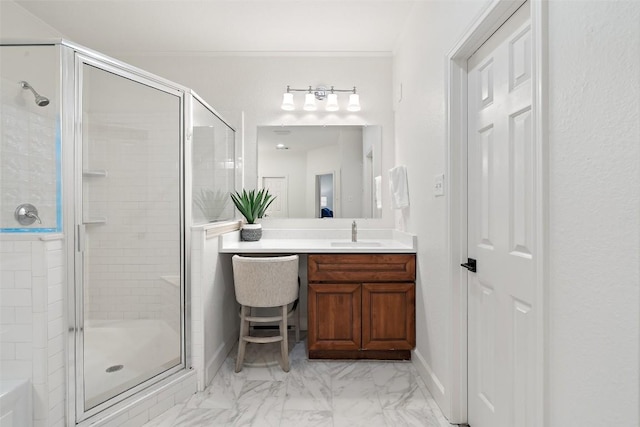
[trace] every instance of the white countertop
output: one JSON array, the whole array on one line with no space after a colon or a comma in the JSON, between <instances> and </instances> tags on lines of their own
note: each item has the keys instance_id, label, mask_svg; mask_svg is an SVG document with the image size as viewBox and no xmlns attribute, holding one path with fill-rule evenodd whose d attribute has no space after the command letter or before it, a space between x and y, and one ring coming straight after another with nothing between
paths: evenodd
<instances>
[{"instance_id":1,"label":"white countertop","mask_svg":"<svg viewBox=\"0 0 640 427\"><path fill-rule=\"evenodd\" d=\"M318 229L308 230L263 229L263 237L258 242L249 242L241 241L239 231L223 234L219 240L219 252L224 253L417 253L417 240L415 235L394 230L358 230L358 242L351 242L351 230Z\"/></svg>"}]
</instances>

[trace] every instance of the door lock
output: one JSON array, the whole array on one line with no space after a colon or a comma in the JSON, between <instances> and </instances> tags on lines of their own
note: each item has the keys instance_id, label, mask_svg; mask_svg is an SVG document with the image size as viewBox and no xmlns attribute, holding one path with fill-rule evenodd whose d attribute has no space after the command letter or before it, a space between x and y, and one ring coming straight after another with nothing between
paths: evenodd
<instances>
[{"instance_id":1,"label":"door lock","mask_svg":"<svg viewBox=\"0 0 640 427\"><path fill-rule=\"evenodd\" d=\"M471 272L477 272L477 268L476 260L469 257L467 263L461 264L461 266L465 268Z\"/></svg>"}]
</instances>

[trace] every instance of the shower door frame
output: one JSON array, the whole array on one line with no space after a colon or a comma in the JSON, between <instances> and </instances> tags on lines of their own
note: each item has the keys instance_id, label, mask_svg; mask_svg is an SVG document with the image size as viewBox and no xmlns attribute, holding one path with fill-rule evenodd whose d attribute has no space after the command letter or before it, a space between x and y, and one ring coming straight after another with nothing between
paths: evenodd
<instances>
[{"instance_id":1,"label":"shower door frame","mask_svg":"<svg viewBox=\"0 0 640 427\"><path fill-rule=\"evenodd\" d=\"M63 142L67 152L63 154L64 163L65 225L67 237L67 257L71 262L67 262L68 292L68 319L69 329L68 352L69 363L68 378L67 424L71 426L91 423L100 418L108 417L131 402L143 390L151 393L191 366L191 343L189 291L190 263L189 249L190 245L190 228L186 224L191 215L191 195L184 187L191 173L189 164L185 161L191 153L185 137L186 111L189 107L186 102L187 90L181 86L101 54L66 41L62 41L61 55L62 71L61 76L63 108L62 116ZM85 64L115 75L178 97L179 101L179 181L180 279L180 363L89 409L85 409L83 344L84 338L84 277L83 254L80 247L83 235L82 214L82 165L83 134L82 123L83 107L82 103L83 75L82 69Z\"/></svg>"}]
</instances>

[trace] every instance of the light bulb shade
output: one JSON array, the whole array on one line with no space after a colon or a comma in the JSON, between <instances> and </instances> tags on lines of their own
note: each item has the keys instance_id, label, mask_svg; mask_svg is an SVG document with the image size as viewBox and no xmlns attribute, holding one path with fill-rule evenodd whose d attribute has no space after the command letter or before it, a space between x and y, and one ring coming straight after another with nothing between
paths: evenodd
<instances>
[{"instance_id":1,"label":"light bulb shade","mask_svg":"<svg viewBox=\"0 0 640 427\"><path fill-rule=\"evenodd\" d=\"M359 99L359 95L357 94L351 94L349 97L349 101L347 109L349 111L355 112L361 110Z\"/></svg>"},{"instance_id":2,"label":"light bulb shade","mask_svg":"<svg viewBox=\"0 0 640 427\"><path fill-rule=\"evenodd\" d=\"M293 93L287 92L283 94L283 99L281 107L281 109L287 111L291 111L295 109L295 106L293 100Z\"/></svg>"},{"instance_id":3,"label":"light bulb shade","mask_svg":"<svg viewBox=\"0 0 640 427\"><path fill-rule=\"evenodd\" d=\"M337 98L337 94L333 93L331 93L327 95L326 111L338 111L339 107Z\"/></svg>"},{"instance_id":4,"label":"light bulb shade","mask_svg":"<svg viewBox=\"0 0 640 427\"><path fill-rule=\"evenodd\" d=\"M302 108L306 111L314 111L317 109L314 94L308 92L305 96L305 102Z\"/></svg>"}]
</instances>

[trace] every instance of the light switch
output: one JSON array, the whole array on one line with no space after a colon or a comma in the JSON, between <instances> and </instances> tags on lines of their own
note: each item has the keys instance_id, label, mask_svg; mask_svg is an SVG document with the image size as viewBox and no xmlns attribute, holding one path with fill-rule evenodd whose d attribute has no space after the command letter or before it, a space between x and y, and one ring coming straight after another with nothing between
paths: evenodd
<instances>
[{"instance_id":1,"label":"light switch","mask_svg":"<svg viewBox=\"0 0 640 427\"><path fill-rule=\"evenodd\" d=\"M444 174L440 174L435 176L434 185L434 194L436 197L440 196L444 196Z\"/></svg>"}]
</instances>

